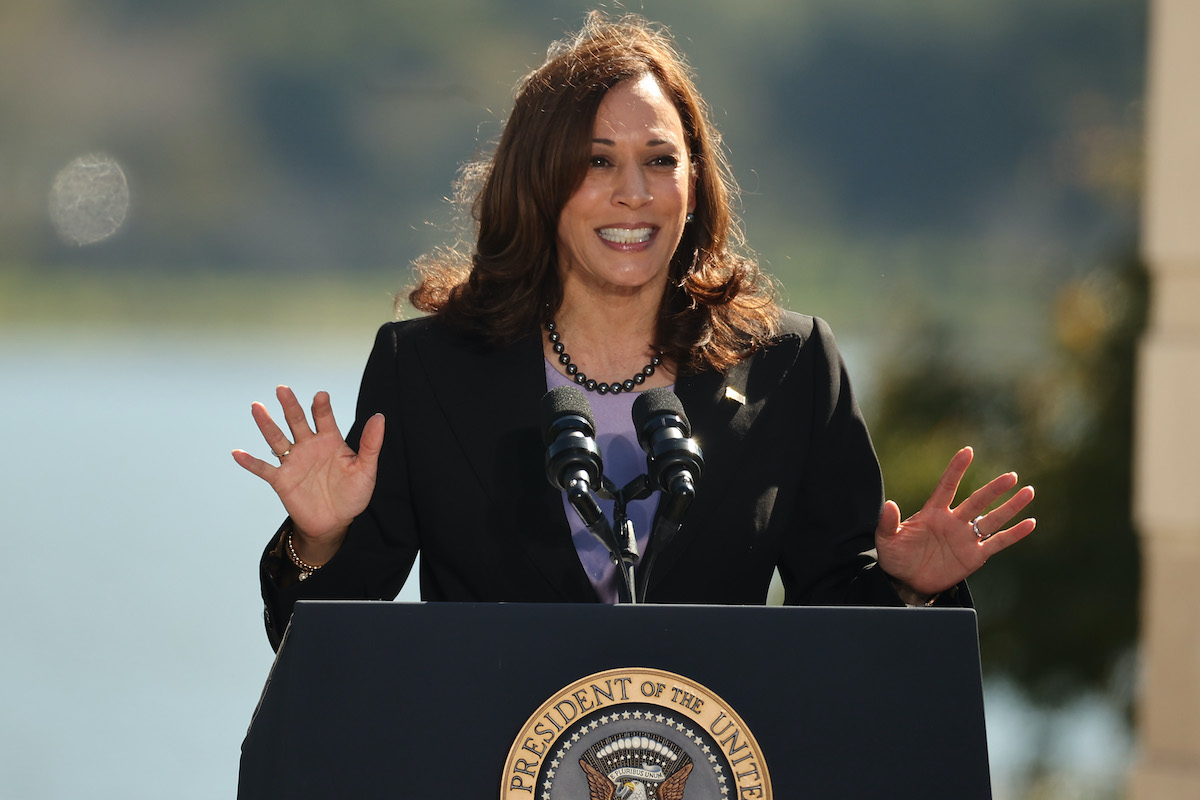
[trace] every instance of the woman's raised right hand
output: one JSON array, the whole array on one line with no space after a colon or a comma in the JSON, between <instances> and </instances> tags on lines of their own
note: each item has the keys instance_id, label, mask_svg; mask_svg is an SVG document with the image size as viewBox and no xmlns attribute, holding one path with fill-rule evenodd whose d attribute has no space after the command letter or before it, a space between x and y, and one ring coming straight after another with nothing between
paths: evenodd
<instances>
[{"instance_id":1,"label":"woman's raised right hand","mask_svg":"<svg viewBox=\"0 0 1200 800\"><path fill-rule=\"evenodd\" d=\"M313 428L309 426L306 414L289 387L279 386L276 393L291 433L290 440L275 423L262 403L252 403L252 415L267 444L281 462L277 467L242 450L231 452L237 464L268 482L279 497L293 523L293 544L308 563L324 564L340 546L351 521L366 508L375 487L378 460L384 433L383 414L376 414L368 420L363 430L357 453L347 445L336 424L328 393L322 391L315 395L312 406Z\"/></svg>"}]
</instances>

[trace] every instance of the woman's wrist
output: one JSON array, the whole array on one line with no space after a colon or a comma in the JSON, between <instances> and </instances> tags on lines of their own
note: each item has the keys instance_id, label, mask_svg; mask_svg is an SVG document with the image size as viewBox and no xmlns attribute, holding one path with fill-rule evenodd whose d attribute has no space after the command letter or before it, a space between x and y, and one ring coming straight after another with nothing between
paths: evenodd
<instances>
[{"instance_id":1,"label":"woman's wrist","mask_svg":"<svg viewBox=\"0 0 1200 800\"><path fill-rule=\"evenodd\" d=\"M286 536L286 550L290 561L299 571L299 580L303 581L312 576L324 564L311 564L300 557L295 548L292 532L288 532Z\"/></svg>"},{"instance_id":2,"label":"woman's wrist","mask_svg":"<svg viewBox=\"0 0 1200 800\"><path fill-rule=\"evenodd\" d=\"M345 537L347 529L344 528L321 537L314 537L305 533L293 524L284 531L284 550L290 562L301 571L300 579L304 580L327 563L336 553Z\"/></svg>"},{"instance_id":3,"label":"woman's wrist","mask_svg":"<svg viewBox=\"0 0 1200 800\"><path fill-rule=\"evenodd\" d=\"M926 594L918 591L902 581L895 578L891 578L892 585L897 594L906 606L915 607L927 607L933 605L941 593Z\"/></svg>"}]
</instances>

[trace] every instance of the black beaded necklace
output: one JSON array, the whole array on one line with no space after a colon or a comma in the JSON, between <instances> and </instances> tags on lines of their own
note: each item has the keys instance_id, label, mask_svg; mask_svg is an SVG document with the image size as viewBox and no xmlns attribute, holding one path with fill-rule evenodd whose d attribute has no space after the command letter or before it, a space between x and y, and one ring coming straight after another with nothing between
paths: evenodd
<instances>
[{"instance_id":1,"label":"black beaded necklace","mask_svg":"<svg viewBox=\"0 0 1200 800\"><path fill-rule=\"evenodd\" d=\"M657 353L648 364L632 377L622 382L604 383L587 377L571 360L570 356L565 351L565 346L554 322L549 320L546 325L553 351L557 354L560 364L564 365L566 373L573 379L575 383L590 392L596 392L602 395L610 393L616 394L633 391L635 387L643 384L648 377L652 376L662 361L662 352Z\"/></svg>"}]
</instances>

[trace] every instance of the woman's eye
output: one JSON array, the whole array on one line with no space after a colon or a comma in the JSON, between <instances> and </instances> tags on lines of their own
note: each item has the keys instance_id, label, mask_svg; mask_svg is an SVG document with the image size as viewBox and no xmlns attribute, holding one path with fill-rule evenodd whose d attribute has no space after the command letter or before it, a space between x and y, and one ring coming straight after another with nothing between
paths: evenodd
<instances>
[{"instance_id":1,"label":"woman's eye","mask_svg":"<svg viewBox=\"0 0 1200 800\"><path fill-rule=\"evenodd\" d=\"M607 157L597 155L591 157L588 163L590 167L597 168L610 166L611 163Z\"/></svg>"},{"instance_id":2,"label":"woman's eye","mask_svg":"<svg viewBox=\"0 0 1200 800\"><path fill-rule=\"evenodd\" d=\"M650 164L653 166L674 168L679 164L678 159L672 155L661 155L663 156L658 156L651 160Z\"/></svg>"}]
</instances>

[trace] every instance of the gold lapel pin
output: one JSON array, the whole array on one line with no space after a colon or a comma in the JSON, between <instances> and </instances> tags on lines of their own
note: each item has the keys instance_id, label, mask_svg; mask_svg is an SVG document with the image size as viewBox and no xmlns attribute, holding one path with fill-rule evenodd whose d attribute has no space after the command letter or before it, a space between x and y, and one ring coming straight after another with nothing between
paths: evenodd
<instances>
[{"instance_id":1,"label":"gold lapel pin","mask_svg":"<svg viewBox=\"0 0 1200 800\"><path fill-rule=\"evenodd\" d=\"M732 387L726 387L724 394L726 398L730 399L744 406L747 402L745 395Z\"/></svg>"}]
</instances>

